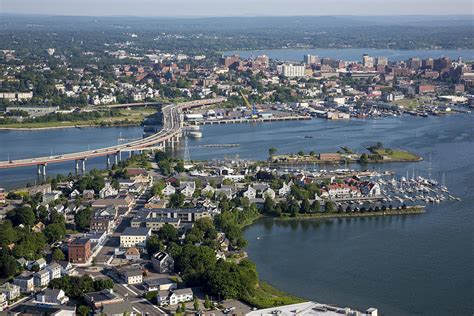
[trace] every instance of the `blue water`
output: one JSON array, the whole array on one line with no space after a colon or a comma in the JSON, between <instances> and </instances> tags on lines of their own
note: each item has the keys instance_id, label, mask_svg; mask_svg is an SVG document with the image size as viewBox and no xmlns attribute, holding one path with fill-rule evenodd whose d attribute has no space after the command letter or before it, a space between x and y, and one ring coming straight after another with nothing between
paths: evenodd
<instances>
[{"instance_id":1,"label":"blue water","mask_svg":"<svg viewBox=\"0 0 474 316\"><path fill-rule=\"evenodd\" d=\"M312 150L327 152L336 150L342 145L362 152L364 144L383 141L386 146L406 149L422 155L425 161L403 164L399 163L374 165L377 170L392 170L403 175L414 168L418 174L427 176L430 156L433 176L439 180L444 172L446 183L452 194L461 198L462 202L450 202L429 206L426 214L419 215L318 221L314 220L283 222L265 218L246 229L245 235L249 242L247 252L256 265L262 279L290 293L318 301L363 309L373 306L378 307L384 315L472 315L474 311L472 300L474 296L473 275L474 251L473 215L474 207L473 181L474 177L474 115L454 115L453 116L420 118L410 117L398 117L375 120L328 121L320 120L229 125L202 126L203 138L198 140L189 139L190 159L209 159L238 156L248 159L267 159L269 147L277 147L279 153ZM53 154L81 150L115 144L120 131L124 138L140 137L142 128L113 128L71 129L29 132L0 132L0 157L5 160L8 153L14 158L48 155L53 146ZM20 168L7 171L0 171L0 187L34 180L35 168ZM48 166L48 172L72 172L74 167L70 164ZM219 144L238 143L241 147L227 148L202 148L202 144ZM105 157L88 162L88 167L105 167ZM177 155L183 155L183 148L177 150Z\"/></svg>"},{"instance_id":2,"label":"blue water","mask_svg":"<svg viewBox=\"0 0 474 316\"><path fill-rule=\"evenodd\" d=\"M356 61L361 61L363 53L376 57L387 57L391 61L400 61L409 59L410 57L427 58L432 58L449 57L453 59L461 57L465 60L474 60L474 50L402 50L380 49L359 49L353 48L351 49L277 49L263 50L241 51L230 51L223 53L226 55L230 55L237 54L244 58L255 57L262 55L266 55L273 59L284 61L303 61L303 56L308 54L331 58L339 60Z\"/></svg>"},{"instance_id":3,"label":"blue water","mask_svg":"<svg viewBox=\"0 0 474 316\"><path fill-rule=\"evenodd\" d=\"M12 160L42 156L57 155L67 153L116 145L120 137L128 139L140 138L143 132L142 127L111 127L107 128L94 127L81 129L73 128L56 129L36 131L0 131L0 160ZM4 170L0 170L0 187L10 188L23 186L27 183L33 184L38 181L36 171L36 167L26 167ZM63 163L53 164L47 165L47 174L52 176L59 173L68 174L74 171L75 163L72 161ZM99 168L104 169L106 166L106 158L102 157L89 159L86 163L86 169Z\"/></svg>"}]
</instances>

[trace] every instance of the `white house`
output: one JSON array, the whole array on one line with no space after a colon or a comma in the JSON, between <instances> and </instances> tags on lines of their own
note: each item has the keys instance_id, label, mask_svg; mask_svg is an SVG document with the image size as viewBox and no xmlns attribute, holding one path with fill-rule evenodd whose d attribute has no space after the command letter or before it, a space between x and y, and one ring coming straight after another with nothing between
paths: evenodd
<instances>
[{"instance_id":1,"label":"white house","mask_svg":"<svg viewBox=\"0 0 474 316\"><path fill-rule=\"evenodd\" d=\"M278 195L281 196L285 196L290 193L291 189L291 187L293 183L290 181L288 184L284 183L283 182L283 186L278 190Z\"/></svg>"},{"instance_id":2,"label":"white house","mask_svg":"<svg viewBox=\"0 0 474 316\"><path fill-rule=\"evenodd\" d=\"M246 191L243 192L243 197L245 197L249 199L255 199L256 197L256 193L257 193L256 191L253 187L249 185Z\"/></svg>"},{"instance_id":3,"label":"white house","mask_svg":"<svg viewBox=\"0 0 474 316\"><path fill-rule=\"evenodd\" d=\"M8 300L13 300L19 297L20 295L20 287L17 285L9 283L5 283L1 285L0 286L0 293L4 293L7 299Z\"/></svg>"},{"instance_id":4,"label":"white house","mask_svg":"<svg viewBox=\"0 0 474 316\"><path fill-rule=\"evenodd\" d=\"M49 284L50 280L50 272L46 269L42 269L34 274L34 285L38 287L45 287Z\"/></svg>"},{"instance_id":5,"label":"white house","mask_svg":"<svg viewBox=\"0 0 474 316\"><path fill-rule=\"evenodd\" d=\"M69 297L66 296L64 291L60 289L48 289L50 288L46 289L40 293L36 294L35 302L42 304L55 305L61 305L65 304L69 301Z\"/></svg>"},{"instance_id":6,"label":"white house","mask_svg":"<svg viewBox=\"0 0 474 316\"><path fill-rule=\"evenodd\" d=\"M170 273L174 271L174 261L172 257L168 254L164 252L159 252L157 253L152 255L151 261L152 263L153 268L160 273Z\"/></svg>"},{"instance_id":7,"label":"white house","mask_svg":"<svg viewBox=\"0 0 474 316\"><path fill-rule=\"evenodd\" d=\"M176 189L169 183L168 182L165 188L163 188L162 192L165 196L169 196L176 193Z\"/></svg>"},{"instance_id":8,"label":"white house","mask_svg":"<svg viewBox=\"0 0 474 316\"><path fill-rule=\"evenodd\" d=\"M157 299L158 305L162 306L171 305L176 305L183 302L188 302L193 300L193 292L191 288L183 288L185 289L180 289L169 291L159 291L157 295Z\"/></svg>"},{"instance_id":9,"label":"white house","mask_svg":"<svg viewBox=\"0 0 474 316\"><path fill-rule=\"evenodd\" d=\"M5 294L4 293L0 293L0 312L2 312L8 308L8 300Z\"/></svg>"},{"instance_id":10,"label":"white house","mask_svg":"<svg viewBox=\"0 0 474 316\"><path fill-rule=\"evenodd\" d=\"M50 280L56 279L61 277L61 265L55 262L54 262L50 264L44 268L49 272L50 276Z\"/></svg>"}]
</instances>

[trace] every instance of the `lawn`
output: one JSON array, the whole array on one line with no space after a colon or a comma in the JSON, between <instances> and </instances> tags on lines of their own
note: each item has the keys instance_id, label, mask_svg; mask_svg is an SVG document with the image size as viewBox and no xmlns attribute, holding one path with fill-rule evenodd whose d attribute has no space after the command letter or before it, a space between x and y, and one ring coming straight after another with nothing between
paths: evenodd
<instances>
[{"instance_id":1,"label":"lawn","mask_svg":"<svg viewBox=\"0 0 474 316\"><path fill-rule=\"evenodd\" d=\"M264 282L260 282L258 287L255 292L254 296L244 299L245 302L260 309L264 308L268 308L278 306L293 304L304 302L305 300L299 298L288 294L279 290Z\"/></svg>"},{"instance_id":2,"label":"lawn","mask_svg":"<svg viewBox=\"0 0 474 316\"><path fill-rule=\"evenodd\" d=\"M420 159L420 157L415 154L411 153L407 151L395 149L390 149L386 148L388 149L375 149L374 148L373 153L382 155L383 156L387 157L392 160L403 161L416 161Z\"/></svg>"}]
</instances>

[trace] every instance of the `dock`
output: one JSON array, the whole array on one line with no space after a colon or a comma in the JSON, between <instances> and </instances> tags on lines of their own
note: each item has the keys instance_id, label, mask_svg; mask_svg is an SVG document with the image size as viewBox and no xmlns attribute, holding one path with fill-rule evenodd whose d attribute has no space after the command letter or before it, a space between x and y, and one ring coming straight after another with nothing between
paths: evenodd
<instances>
[{"instance_id":1,"label":"dock","mask_svg":"<svg viewBox=\"0 0 474 316\"><path fill-rule=\"evenodd\" d=\"M226 124L249 123L272 122L283 121L306 120L311 120L310 116L295 115L293 116L271 117L259 118L243 118L231 119L211 120L188 122L188 124L193 125L205 125L222 124Z\"/></svg>"}]
</instances>

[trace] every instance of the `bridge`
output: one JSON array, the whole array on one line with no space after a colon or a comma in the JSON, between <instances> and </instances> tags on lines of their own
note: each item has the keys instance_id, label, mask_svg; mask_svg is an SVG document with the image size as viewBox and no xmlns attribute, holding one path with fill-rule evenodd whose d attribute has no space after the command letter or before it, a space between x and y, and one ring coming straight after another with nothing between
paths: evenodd
<instances>
[{"instance_id":1,"label":"bridge","mask_svg":"<svg viewBox=\"0 0 474 316\"><path fill-rule=\"evenodd\" d=\"M107 157L107 166L109 167L113 157L116 164L121 157L122 152L127 152L131 153L135 151L158 148L162 149L169 147L173 148L175 144L179 142L184 124L182 112L190 108L219 103L225 101L227 98L215 98L213 99L208 99L192 101L175 104L164 105L161 109L162 113L162 129L158 132L148 137L122 144L98 149L71 153L53 156L37 157L24 159L5 161L0 161L0 169L6 169L31 166L37 166L38 174L46 175L46 166L49 164L76 161L76 173L80 168L84 173L86 159L97 157Z\"/></svg>"}]
</instances>

